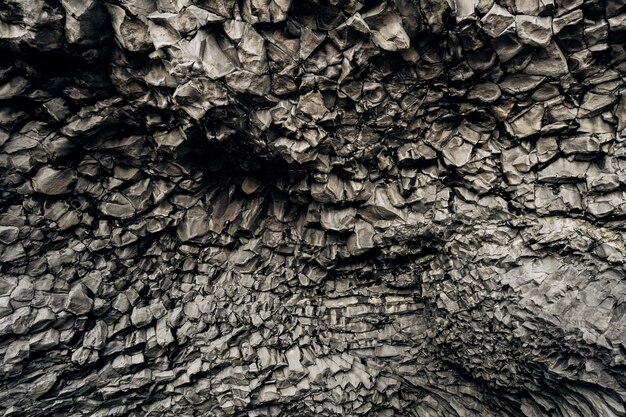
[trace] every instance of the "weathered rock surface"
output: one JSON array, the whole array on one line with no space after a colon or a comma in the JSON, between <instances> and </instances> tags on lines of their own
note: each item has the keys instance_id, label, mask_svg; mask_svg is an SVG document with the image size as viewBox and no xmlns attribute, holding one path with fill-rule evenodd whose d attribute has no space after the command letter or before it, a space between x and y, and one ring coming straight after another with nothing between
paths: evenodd
<instances>
[{"instance_id":1,"label":"weathered rock surface","mask_svg":"<svg viewBox=\"0 0 626 417\"><path fill-rule=\"evenodd\" d=\"M605 417L626 416L626 226L626 50L626 2L591 0L240 0L3 0L0 9L0 416L449 416Z\"/></svg>"}]
</instances>

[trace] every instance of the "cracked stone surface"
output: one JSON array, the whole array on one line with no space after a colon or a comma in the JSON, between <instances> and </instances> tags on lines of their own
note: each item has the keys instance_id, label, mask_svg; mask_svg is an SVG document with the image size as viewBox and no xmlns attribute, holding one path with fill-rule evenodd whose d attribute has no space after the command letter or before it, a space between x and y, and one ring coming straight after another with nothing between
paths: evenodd
<instances>
[{"instance_id":1,"label":"cracked stone surface","mask_svg":"<svg viewBox=\"0 0 626 417\"><path fill-rule=\"evenodd\" d=\"M2 0L0 8L0 416L227 416L626 417L626 1L612 0Z\"/></svg>"}]
</instances>

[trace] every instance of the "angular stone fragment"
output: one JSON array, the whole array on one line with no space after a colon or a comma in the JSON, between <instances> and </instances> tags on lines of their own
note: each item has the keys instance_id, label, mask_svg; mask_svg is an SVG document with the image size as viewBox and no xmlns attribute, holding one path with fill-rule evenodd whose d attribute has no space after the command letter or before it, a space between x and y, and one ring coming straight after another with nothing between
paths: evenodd
<instances>
[{"instance_id":1,"label":"angular stone fragment","mask_svg":"<svg viewBox=\"0 0 626 417\"><path fill-rule=\"evenodd\" d=\"M465 18L473 15L475 8L475 0L454 0L454 7L455 13L457 20L461 20Z\"/></svg>"},{"instance_id":2,"label":"angular stone fragment","mask_svg":"<svg viewBox=\"0 0 626 417\"><path fill-rule=\"evenodd\" d=\"M88 314L92 309L93 305L93 301L87 293L87 288L81 283L75 284L69 293L66 304L66 309L70 312L76 315L81 315Z\"/></svg>"},{"instance_id":3,"label":"angular stone fragment","mask_svg":"<svg viewBox=\"0 0 626 417\"><path fill-rule=\"evenodd\" d=\"M39 399L51 390L56 384L58 379L56 374L46 374L35 381L29 390L29 396L34 399Z\"/></svg>"},{"instance_id":4,"label":"angular stone fragment","mask_svg":"<svg viewBox=\"0 0 626 417\"><path fill-rule=\"evenodd\" d=\"M341 179L334 174L329 175L326 183L313 182L311 185L311 196L317 201L325 203L337 203L345 199L345 191Z\"/></svg>"},{"instance_id":5,"label":"angular stone fragment","mask_svg":"<svg viewBox=\"0 0 626 417\"><path fill-rule=\"evenodd\" d=\"M495 3L481 20L483 29L488 35L494 38L499 36L515 23L515 17L507 10L496 3Z\"/></svg>"},{"instance_id":6,"label":"angular stone fragment","mask_svg":"<svg viewBox=\"0 0 626 417\"><path fill-rule=\"evenodd\" d=\"M33 189L37 192L49 195L61 195L71 192L72 186L76 179L76 173L70 169L56 169L48 166L44 166L35 175L32 180Z\"/></svg>"},{"instance_id":7,"label":"angular stone fragment","mask_svg":"<svg viewBox=\"0 0 626 417\"><path fill-rule=\"evenodd\" d=\"M307 27L301 27L300 48L300 52L299 50L300 59L303 60L307 59L316 48L321 44L325 37L326 36L322 33L314 31Z\"/></svg>"},{"instance_id":8,"label":"angular stone fragment","mask_svg":"<svg viewBox=\"0 0 626 417\"><path fill-rule=\"evenodd\" d=\"M176 44L181 38L179 33L167 23L158 24L152 21L148 21L148 29L149 35L154 45L155 49L159 50L158 49Z\"/></svg>"},{"instance_id":9,"label":"angular stone fragment","mask_svg":"<svg viewBox=\"0 0 626 417\"><path fill-rule=\"evenodd\" d=\"M9 344L6 349L4 356L3 362L5 365L10 364L16 364L21 362L28 358L30 353L30 346L28 340L16 340Z\"/></svg>"},{"instance_id":10,"label":"angular stone fragment","mask_svg":"<svg viewBox=\"0 0 626 417\"><path fill-rule=\"evenodd\" d=\"M34 288L33 283L30 277L24 276L19 279L18 284L15 288L11 293L11 299L18 301L31 301L34 296Z\"/></svg>"},{"instance_id":11,"label":"angular stone fragment","mask_svg":"<svg viewBox=\"0 0 626 417\"><path fill-rule=\"evenodd\" d=\"M45 307L37 310L37 312L33 320L29 330L31 332L35 332L44 329L55 321L56 317L50 308Z\"/></svg>"},{"instance_id":12,"label":"angular stone fragment","mask_svg":"<svg viewBox=\"0 0 626 417\"><path fill-rule=\"evenodd\" d=\"M157 321L156 332L156 337L157 343L161 346L166 347L174 342L174 338L171 330L167 324L167 317L162 317Z\"/></svg>"},{"instance_id":13,"label":"angular stone fragment","mask_svg":"<svg viewBox=\"0 0 626 417\"><path fill-rule=\"evenodd\" d=\"M581 109L579 112L579 117L591 117L595 116L611 107L615 101L615 97L610 94L599 94L592 92L588 92L584 97L581 103Z\"/></svg>"},{"instance_id":14,"label":"angular stone fragment","mask_svg":"<svg viewBox=\"0 0 626 417\"><path fill-rule=\"evenodd\" d=\"M8 24L4 22L0 22L0 38L5 39L18 39L22 38L27 35L28 31L23 25L17 25Z\"/></svg>"},{"instance_id":15,"label":"angular stone fragment","mask_svg":"<svg viewBox=\"0 0 626 417\"><path fill-rule=\"evenodd\" d=\"M454 136L443 148L442 152L447 162L457 167L460 167L468 163L470 159L472 154L473 146L458 136Z\"/></svg>"},{"instance_id":16,"label":"angular stone fragment","mask_svg":"<svg viewBox=\"0 0 626 417\"><path fill-rule=\"evenodd\" d=\"M5 82L0 84L0 100L3 100L15 97L23 93L28 88L30 84L27 79L20 76L17 76Z\"/></svg>"},{"instance_id":17,"label":"angular stone fragment","mask_svg":"<svg viewBox=\"0 0 626 417\"><path fill-rule=\"evenodd\" d=\"M596 117L582 118L578 119L579 125L577 131L581 133L598 134L604 135L612 133L614 129L612 125L608 123L600 116L594 116Z\"/></svg>"},{"instance_id":18,"label":"angular stone fragment","mask_svg":"<svg viewBox=\"0 0 626 417\"><path fill-rule=\"evenodd\" d=\"M403 145L399 147L397 151L398 155L398 160L400 163L407 162L412 162L417 161L422 159L429 160L436 159L437 155L434 149L427 145L422 143L409 143Z\"/></svg>"},{"instance_id":19,"label":"angular stone fragment","mask_svg":"<svg viewBox=\"0 0 626 417\"><path fill-rule=\"evenodd\" d=\"M615 192L597 196L588 196L585 200L585 208L593 215L597 217L605 217L617 212L623 212L624 208L623 206L624 196L622 191Z\"/></svg>"},{"instance_id":20,"label":"angular stone fragment","mask_svg":"<svg viewBox=\"0 0 626 417\"><path fill-rule=\"evenodd\" d=\"M568 73L568 67L566 59L562 52L554 41L551 41L545 48L541 48L534 56L531 61L524 70L525 73L532 75L539 75L555 77L563 76Z\"/></svg>"},{"instance_id":21,"label":"angular stone fragment","mask_svg":"<svg viewBox=\"0 0 626 417\"><path fill-rule=\"evenodd\" d=\"M135 215L136 209L133 205L129 199L120 193L113 193L110 198L110 201L104 201L100 203L99 208L102 213L106 215L118 218L127 218Z\"/></svg>"},{"instance_id":22,"label":"angular stone fragment","mask_svg":"<svg viewBox=\"0 0 626 417\"><path fill-rule=\"evenodd\" d=\"M7 277L0 277L0 295L10 295L12 291L17 287L18 281L16 278L12 277L11 278Z\"/></svg>"},{"instance_id":23,"label":"angular stone fragment","mask_svg":"<svg viewBox=\"0 0 626 417\"><path fill-rule=\"evenodd\" d=\"M542 121L544 114L544 108L542 104L537 104L532 107L506 124L507 128L511 134L517 137L522 138L538 133L541 129L542 125Z\"/></svg>"},{"instance_id":24,"label":"angular stone fragment","mask_svg":"<svg viewBox=\"0 0 626 417\"><path fill-rule=\"evenodd\" d=\"M224 53L218 44L214 36L204 30L199 30L195 36L188 42L182 42L181 46L186 53L189 60L192 60L198 63L209 78L214 79L220 78L232 72L236 69L232 62Z\"/></svg>"},{"instance_id":25,"label":"angular stone fragment","mask_svg":"<svg viewBox=\"0 0 626 417\"><path fill-rule=\"evenodd\" d=\"M65 36L68 42L83 47L90 47L94 46L93 38L103 29L104 23L108 18L106 11L103 5L94 0L88 0L83 2L72 0L62 0L61 3L66 11L65 32Z\"/></svg>"},{"instance_id":26,"label":"angular stone fragment","mask_svg":"<svg viewBox=\"0 0 626 417\"><path fill-rule=\"evenodd\" d=\"M151 312L149 307L135 307L131 313L130 319L133 324L137 327L145 327L153 320L153 316Z\"/></svg>"},{"instance_id":27,"label":"angular stone fragment","mask_svg":"<svg viewBox=\"0 0 626 417\"><path fill-rule=\"evenodd\" d=\"M12 315L6 320L10 320L11 329L14 334L20 335L24 335L28 332L32 325L34 320L35 312L29 305L23 305L23 306L16 308ZM15 301L14 304L18 304Z\"/></svg>"},{"instance_id":28,"label":"angular stone fragment","mask_svg":"<svg viewBox=\"0 0 626 417\"><path fill-rule=\"evenodd\" d=\"M134 18L131 14L126 12L122 7L107 3L106 6L110 16L113 29L114 29L116 41L125 49L132 52L147 51L152 45L151 39L148 30L148 26L138 19Z\"/></svg>"},{"instance_id":29,"label":"angular stone fragment","mask_svg":"<svg viewBox=\"0 0 626 417\"><path fill-rule=\"evenodd\" d=\"M517 15L515 18L515 22L517 34L522 43L526 43L534 46L545 47L549 44L552 38L552 19L548 17L542 17L522 15Z\"/></svg>"},{"instance_id":30,"label":"angular stone fragment","mask_svg":"<svg viewBox=\"0 0 626 417\"><path fill-rule=\"evenodd\" d=\"M572 179L583 179L589 166L589 162L584 162L566 159L567 158L559 158L538 173L538 179L542 181L553 182L566 181Z\"/></svg>"},{"instance_id":31,"label":"angular stone fragment","mask_svg":"<svg viewBox=\"0 0 626 417\"><path fill-rule=\"evenodd\" d=\"M178 130L174 130L169 132L159 132L154 134L154 139L159 146L166 146L175 147L179 145L183 142L185 138L183 133Z\"/></svg>"},{"instance_id":32,"label":"angular stone fragment","mask_svg":"<svg viewBox=\"0 0 626 417\"><path fill-rule=\"evenodd\" d=\"M244 0L243 7L244 15L250 23L267 22L279 22L284 21L287 17L287 13L291 6L292 0Z\"/></svg>"},{"instance_id":33,"label":"angular stone fragment","mask_svg":"<svg viewBox=\"0 0 626 417\"><path fill-rule=\"evenodd\" d=\"M367 222L358 220L355 224L354 233L347 239L347 249L354 255L360 255L375 247L374 239L375 231L372 225Z\"/></svg>"},{"instance_id":34,"label":"angular stone fragment","mask_svg":"<svg viewBox=\"0 0 626 417\"><path fill-rule=\"evenodd\" d=\"M534 89L540 84L544 81L545 77L538 76L534 76L523 74L513 74L504 78L498 85L506 92L512 94L521 93L530 91Z\"/></svg>"},{"instance_id":35,"label":"angular stone fragment","mask_svg":"<svg viewBox=\"0 0 626 417\"><path fill-rule=\"evenodd\" d=\"M328 112L328 110L324 104L323 98L319 91L312 92L311 92L300 97L297 107L298 112L313 120L319 120L323 119Z\"/></svg>"},{"instance_id":36,"label":"angular stone fragment","mask_svg":"<svg viewBox=\"0 0 626 417\"><path fill-rule=\"evenodd\" d=\"M271 78L267 75L259 75L247 70L237 70L225 76L225 80L228 86L233 90L239 93L250 94L269 94L271 87Z\"/></svg>"},{"instance_id":37,"label":"angular stone fragment","mask_svg":"<svg viewBox=\"0 0 626 417\"><path fill-rule=\"evenodd\" d=\"M555 35L565 28L569 26L573 26L577 25L581 22L583 18L583 14L581 10L576 10L558 18L553 19L552 28Z\"/></svg>"},{"instance_id":38,"label":"angular stone fragment","mask_svg":"<svg viewBox=\"0 0 626 417\"><path fill-rule=\"evenodd\" d=\"M209 80L200 78L202 79L193 79L186 83L179 85L174 92L173 97L180 107L195 120L200 120L205 115L207 111L217 106L228 104L227 90L223 85Z\"/></svg>"},{"instance_id":39,"label":"angular stone fragment","mask_svg":"<svg viewBox=\"0 0 626 417\"><path fill-rule=\"evenodd\" d=\"M31 350L36 351L44 351L52 348L58 345L60 341L60 334L58 330L54 329L48 329L48 330L41 332L35 334L30 337L30 344Z\"/></svg>"},{"instance_id":40,"label":"angular stone fragment","mask_svg":"<svg viewBox=\"0 0 626 417\"><path fill-rule=\"evenodd\" d=\"M255 74L260 75L264 74L268 72L268 65L264 39L254 28L254 26L240 22L234 21L230 21L224 26L230 38L238 43L237 49L237 53L239 60L245 69Z\"/></svg>"},{"instance_id":41,"label":"angular stone fragment","mask_svg":"<svg viewBox=\"0 0 626 417\"><path fill-rule=\"evenodd\" d=\"M177 231L177 235L180 240L184 242L207 234L210 229L208 212L204 207L196 206L187 211L182 221L179 225Z\"/></svg>"},{"instance_id":42,"label":"angular stone fragment","mask_svg":"<svg viewBox=\"0 0 626 417\"><path fill-rule=\"evenodd\" d=\"M103 349L106 345L108 330L106 324L102 321L98 321L94 327L86 334L83 340L83 347L99 350Z\"/></svg>"},{"instance_id":43,"label":"angular stone fragment","mask_svg":"<svg viewBox=\"0 0 626 417\"><path fill-rule=\"evenodd\" d=\"M400 210L393 206L386 188L381 186L376 188L373 192L371 197L359 210L359 215L368 222L376 227L377 222L394 220L403 217L403 214Z\"/></svg>"},{"instance_id":44,"label":"angular stone fragment","mask_svg":"<svg viewBox=\"0 0 626 417\"><path fill-rule=\"evenodd\" d=\"M599 139L595 137L579 136L580 137L575 137L563 139L560 143L560 147L562 151L566 154L583 153L588 153L599 152L601 143Z\"/></svg>"},{"instance_id":45,"label":"angular stone fragment","mask_svg":"<svg viewBox=\"0 0 626 417\"><path fill-rule=\"evenodd\" d=\"M127 312L130 307L130 304L128 298L125 294L121 293L116 296L116 297L112 304L112 307L117 310L123 313Z\"/></svg>"},{"instance_id":46,"label":"angular stone fragment","mask_svg":"<svg viewBox=\"0 0 626 417\"><path fill-rule=\"evenodd\" d=\"M619 101L615 111L617 120L618 120L617 130L621 132L622 130L626 128L626 90L620 94Z\"/></svg>"},{"instance_id":47,"label":"angular stone fragment","mask_svg":"<svg viewBox=\"0 0 626 417\"><path fill-rule=\"evenodd\" d=\"M0 296L0 318L2 318L8 316L12 313L13 313L13 308L11 305L11 301L10 297L6 296L2 296L1 298Z\"/></svg>"},{"instance_id":48,"label":"angular stone fragment","mask_svg":"<svg viewBox=\"0 0 626 417\"><path fill-rule=\"evenodd\" d=\"M11 244L17 240L19 235L19 229L14 226L4 226L0 225L0 242L7 244Z\"/></svg>"},{"instance_id":49,"label":"angular stone fragment","mask_svg":"<svg viewBox=\"0 0 626 417\"><path fill-rule=\"evenodd\" d=\"M23 258L27 255L21 242L17 242L5 247L0 256L0 262L10 262L18 260Z\"/></svg>"},{"instance_id":50,"label":"angular stone fragment","mask_svg":"<svg viewBox=\"0 0 626 417\"><path fill-rule=\"evenodd\" d=\"M322 226L325 230L343 232L353 230L356 212L356 208L336 208L325 206L321 209L320 222Z\"/></svg>"},{"instance_id":51,"label":"angular stone fragment","mask_svg":"<svg viewBox=\"0 0 626 417\"><path fill-rule=\"evenodd\" d=\"M501 95L501 91L497 84L487 82L489 83L482 83L472 87L468 93L468 98L471 99L478 100L482 102L489 103L496 101Z\"/></svg>"},{"instance_id":52,"label":"angular stone fragment","mask_svg":"<svg viewBox=\"0 0 626 417\"><path fill-rule=\"evenodd\" d=\"M618 31L626 31L626 13L620 15L612 17L613 18L608 19L608 23L611 29L611 30Z\"/></svg>"},{"instance_id":53,"label":"angular stone fragment","mask_svg":"<svg viewBox=\"0 0 626 417\"><path fill-rule=\"evenodd\" d=\"M410 46L410 40L402 24L402 18L397 14L392 11L386 11L381 14L371 15L372 16L364 15L364 20L372 30L374 43L384 50L393 51L403 50Z\"/></svg>"},{"instance_id":54,"label":"angular stone fragment","mask_svg":"<svg viewBox=\"0 0 626 417\"><path fill-rule=\"evenodd\" d=\"M547 187L537 187L535 190L535 203L542 212L551 212L566 211L574 209L577 210L583 210L583 205L581 197L576 187L570 184L565 184L559 187L557 194L554 190Z\"/></svg>"}]
</instances>

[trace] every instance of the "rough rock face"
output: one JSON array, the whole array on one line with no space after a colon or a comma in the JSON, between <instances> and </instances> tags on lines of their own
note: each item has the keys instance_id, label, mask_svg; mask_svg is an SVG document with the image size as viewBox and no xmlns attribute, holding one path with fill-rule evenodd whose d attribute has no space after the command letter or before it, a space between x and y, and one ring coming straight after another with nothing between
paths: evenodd
<instances>
[{"instance_id":1,"label":"rough rock face","mask_svg":"<svg viewBox=\"0 0 626 417\"><path fill-rule=\"evenodd\" d=\"M626 246L626 1L614 0L3 0L0 6L0 415L6 416L452 416L626 416Z\"/></svg>"}]
</instances>

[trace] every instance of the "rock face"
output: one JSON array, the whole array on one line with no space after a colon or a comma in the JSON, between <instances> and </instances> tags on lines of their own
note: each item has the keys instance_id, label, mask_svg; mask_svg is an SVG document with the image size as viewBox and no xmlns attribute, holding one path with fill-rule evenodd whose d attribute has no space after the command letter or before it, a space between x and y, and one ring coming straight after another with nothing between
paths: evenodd
<instances>
[{"instance_id":1,"label":"rock face","mask_svg":"<svg viewBox=\"0 0 626 417\"><path fill-rule=\"evenodd\" d=\"M0 416L449 416L608 417L626 416L626 226L626 5L625 1L576 0L2 0L0 10Z\"/></svg>"}]
</instances>

